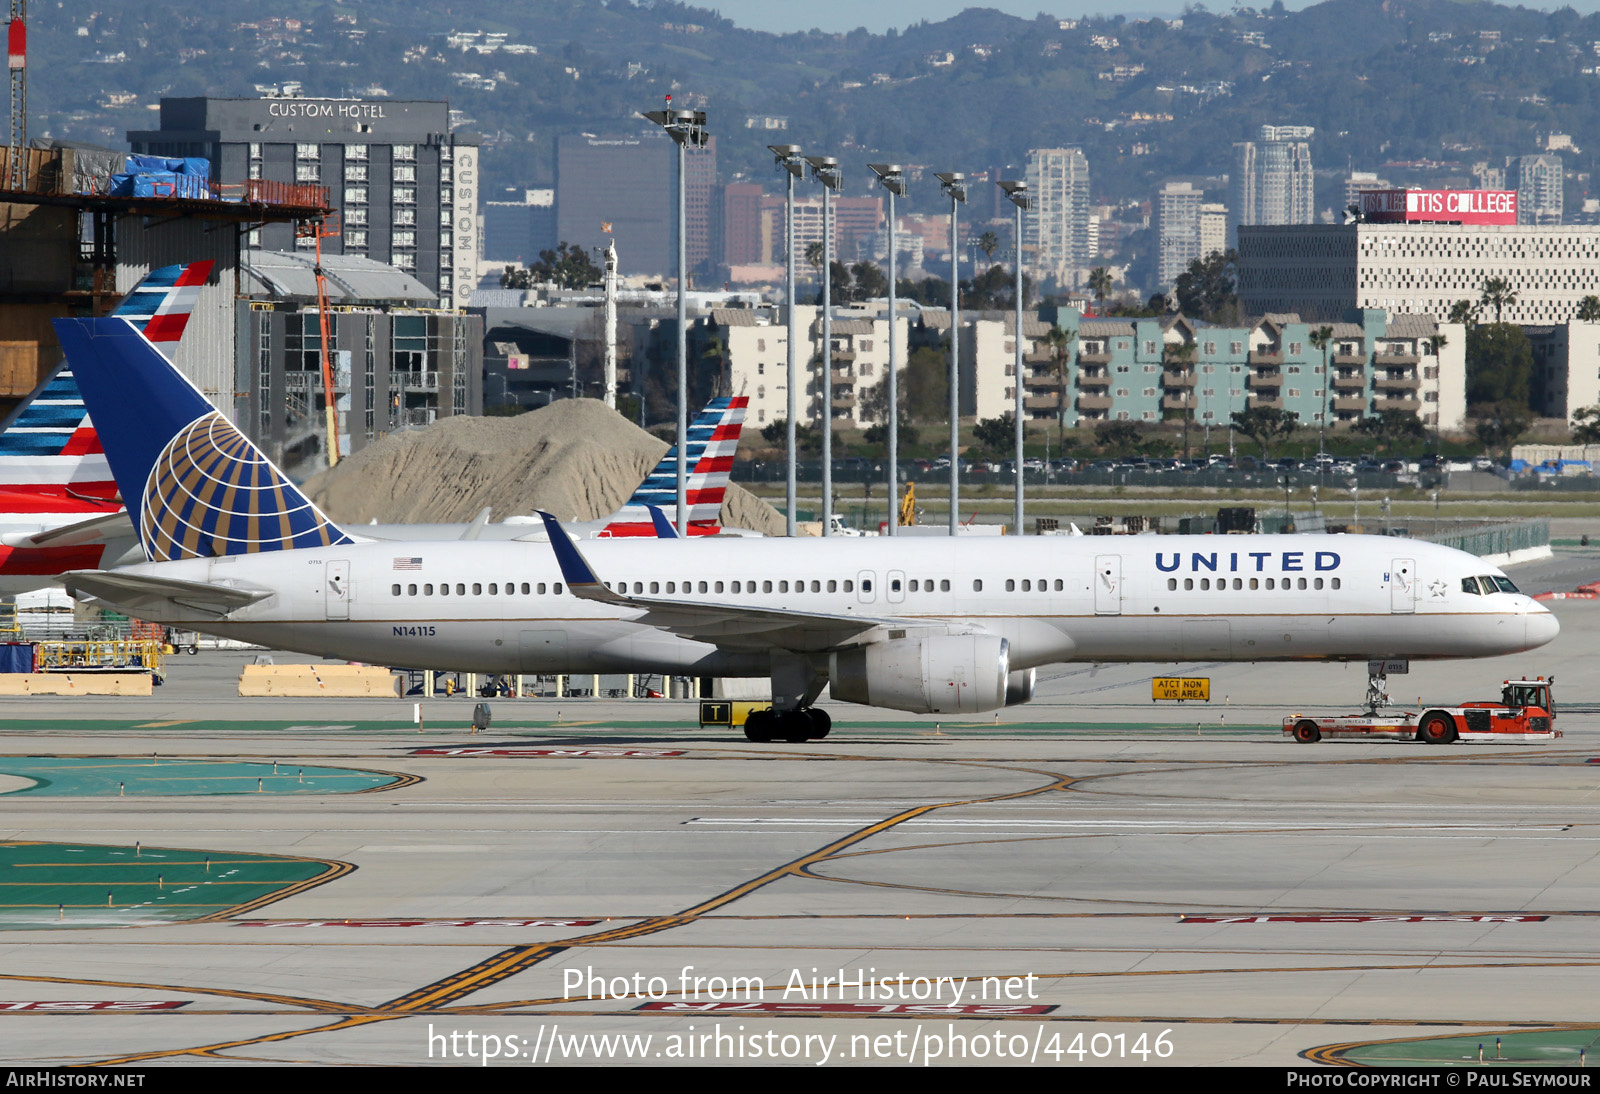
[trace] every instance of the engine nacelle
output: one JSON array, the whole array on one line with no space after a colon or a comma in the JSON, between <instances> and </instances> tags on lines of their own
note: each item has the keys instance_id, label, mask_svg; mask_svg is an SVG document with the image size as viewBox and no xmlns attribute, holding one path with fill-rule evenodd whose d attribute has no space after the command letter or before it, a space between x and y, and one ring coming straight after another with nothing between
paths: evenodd
<instances>
[{"instance_id":1,"label":"engine nacelle","mask_svg":"<svg viewBox=\"0 0 1600 1094\"><path fill-rule=\"evenodd\" d=\"M1036 669L1012 671L1008 676L1006 683L1005 706L1009 707L1028 703L1035 697Z\"/></svg>"},{"instance_id":2,"label":"engine nacelle","mask_svg":"<svg viewBox=\"0 0 1600 1094\"><path fill-rule=\"evenodd\" d=\"M1009 651L1007 640L993 635L937 635L924 638L899 639L839 652L830 657L831 695L839 700L918 713L979 713L998 709L1008 703Z\"/></svg>"}]
</instances>

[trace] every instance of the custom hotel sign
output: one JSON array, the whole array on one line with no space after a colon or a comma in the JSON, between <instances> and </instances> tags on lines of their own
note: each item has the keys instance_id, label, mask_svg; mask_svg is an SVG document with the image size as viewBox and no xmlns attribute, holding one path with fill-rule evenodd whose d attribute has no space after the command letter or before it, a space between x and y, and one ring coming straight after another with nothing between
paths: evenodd
<instances>
[{"instance_id":1,"label":"custom hotel sign","mask_svg":"<svg viewBox=\"0 0 1600 1094\"><path fill-rule=\"evenodd\" d=\"M1383 223L1454 223L1466 225L1515 225L1517 221L1517 190L1426 190L1363 190L1359 195L1362 214L1367 221Z\"/></svg>"}]
</instances>

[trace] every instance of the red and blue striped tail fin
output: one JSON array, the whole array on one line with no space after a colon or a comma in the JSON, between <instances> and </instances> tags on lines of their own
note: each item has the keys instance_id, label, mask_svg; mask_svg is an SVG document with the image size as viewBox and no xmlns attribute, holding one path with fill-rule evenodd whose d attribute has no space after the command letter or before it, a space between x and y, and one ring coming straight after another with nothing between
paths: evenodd
<instances>
[{"instance_id":1,"label":"red and blue striped tail fin","mask_svg":"<svg viewBox=\"0 0 1600 1094\"><path fill-rule=\"evenodd\" d=\"M0 425L0 512L97 512L118 504L115 481L69 364L59 365ZM126 296L114 314L129 320L169 356L182 334L214 263L206 261L155 269Z\"/></svg>"},{"instance_id":2,"label":"red and blue striped tail fin","mask_svg":"<svg viewBox=\"0 0 1600 1094\"><path fill-rule=\"evenodd\" d=\"M181 338L198 299L200 290L210 276L214 264L210 260L195 263L169 266L153 270L128 293L113 314L129 321L169 359Z\"/></svg>"},{"instance_id":3,"label":"red and blue striped tail fin","mask_svg":"<svg viewBox=\"0 0 1600 1094\"><path fill-rule=\"evenodd\" d=\"M689 508L688 536L713 535L720 531L720 512L731 477L731 471L748 405L748 396L715 398L697 415L689 427L687 441L686 502ZM600 537L655 537L657 532L647 506L657 506L675 520L676 515L677 447L672 447L600 533Z\"/></svg>"},{"instance_id":4,"label":"red and blue striped tail fin","mask_svg":"<svg viewBox=\"0 0 1600 1094\"><path fill-rule=\"evenodd\" d=\"M99 319L75 318L52 321L80 387L148 559L161 562L333 545L352 542L245 436L127 320L115 316Z\"/></svg>"}]
</instances>

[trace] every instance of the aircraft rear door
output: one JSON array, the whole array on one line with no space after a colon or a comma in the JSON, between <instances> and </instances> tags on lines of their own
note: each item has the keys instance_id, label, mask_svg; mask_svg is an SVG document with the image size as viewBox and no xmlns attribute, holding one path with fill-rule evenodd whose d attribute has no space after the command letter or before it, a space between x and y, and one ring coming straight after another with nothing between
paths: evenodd
<instances>
[{"instance_id":1,"label":"aircraft rear door","mask_svg":"<svg viewBox=\"0 0 1600 1094\"><path fill-rule=\"evenodd\" d=\"M325 574L326 618L330 620L347 620L349 616L349 606L353 596L350 575L350 562L346 560L331 560L326 565Z\"/></svg>"},{"instance_id":2,"label":"aircraft rear door","mask_svg":"<svg viewBox=\"0 0 1600 1094\"><path fill-rule=\"evenodd\" d=\"M1119 555L1100 555L1095 558L1094 593L1095 611L1097 615L1121 614L1121 559Z\"/></svg>"}]
</instances>

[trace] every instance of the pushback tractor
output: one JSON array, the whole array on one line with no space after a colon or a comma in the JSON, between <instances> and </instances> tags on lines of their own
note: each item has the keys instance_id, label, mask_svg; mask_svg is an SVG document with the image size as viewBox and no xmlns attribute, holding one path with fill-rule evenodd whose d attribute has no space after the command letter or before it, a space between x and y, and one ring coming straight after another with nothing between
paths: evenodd
<instances>
[{"instance_id":1,"label":"pushback tractor","mask_svg":"<svg viewBox=\"0 0 1600 1094\"><path fill-rule=\"evenodd\" d=\"M1324 739L1381 739L1441 744L1456 742L1502 744L1538 743L1557 739L1563 735L1552 727L1556 714L1552 692L1553 678L1505 680L1499 702L1477 701L1455 706L1435 706L1389 713L1370 710L1364 715L1309 716L1299 713L1283 719L1283 735L1300 743L1314 743Z\"/></svg>"}]
</instances>

